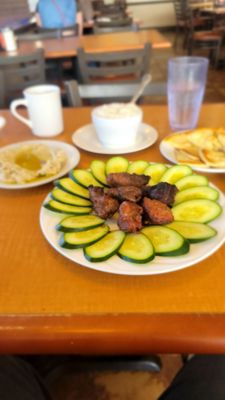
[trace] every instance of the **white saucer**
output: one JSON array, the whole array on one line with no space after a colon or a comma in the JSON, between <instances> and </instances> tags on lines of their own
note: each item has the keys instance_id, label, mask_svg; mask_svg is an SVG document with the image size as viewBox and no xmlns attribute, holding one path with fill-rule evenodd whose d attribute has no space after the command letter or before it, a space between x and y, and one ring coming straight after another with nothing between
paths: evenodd
<instances>
[{"instance_id":1,"label":"white saucer","mask_svg":"<svg viewBox=\"0 0 225 400\"><path fill-rule=\"evenodd\" d=\"M84 150L100 154L119 154L130 153L138 151L146 148L154 144L158 137L158 132L151 126L147 124L142 123L139 129L137 141L135 145L127 147L123 147L115 149L116 148L108 148L101 144L98 139L94 128L92 124L85 125L73 133L72 138L73 143L78 147Z\"/></svg>"}]
</instances>

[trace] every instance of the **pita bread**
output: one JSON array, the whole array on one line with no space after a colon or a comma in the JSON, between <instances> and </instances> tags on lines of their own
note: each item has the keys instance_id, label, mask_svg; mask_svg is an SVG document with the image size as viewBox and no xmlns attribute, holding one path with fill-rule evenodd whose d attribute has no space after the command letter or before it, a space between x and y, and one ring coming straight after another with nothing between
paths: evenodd
<instances>
[{"instance_id":1,"label":"pita bread","mask_svg":"<svg viewBox=\"0 0 225 400\"><path fill-rule=\"evenodd\" d=\"M222 128L200 128L202 129L197 129L174 134L164 139L168 144L174 148L176 160L180 163L184 163L189 164L193 166L210 167L218 167L225 168L225 130Z\"/></svg>"}]
</instances>

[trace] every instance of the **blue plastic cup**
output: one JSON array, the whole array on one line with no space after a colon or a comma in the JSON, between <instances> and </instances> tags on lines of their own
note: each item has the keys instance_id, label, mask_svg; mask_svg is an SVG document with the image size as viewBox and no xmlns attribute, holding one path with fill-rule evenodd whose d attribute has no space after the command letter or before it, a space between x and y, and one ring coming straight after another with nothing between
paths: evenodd
<instances>
[{"instance_id":1,"label":"blue plastic cup","mask_svg":"<svg viewBox=\"0 0 225 400\"><path fill-rule=\"evenodd\" d=\"M167 95L168 99L169 117L170 126L173 131L179 131L192 129L197 126L199 114L204 95L206 83L209 60L203 57L177 57L169 59L168 66Z\"/></svg>"}]
</instances>

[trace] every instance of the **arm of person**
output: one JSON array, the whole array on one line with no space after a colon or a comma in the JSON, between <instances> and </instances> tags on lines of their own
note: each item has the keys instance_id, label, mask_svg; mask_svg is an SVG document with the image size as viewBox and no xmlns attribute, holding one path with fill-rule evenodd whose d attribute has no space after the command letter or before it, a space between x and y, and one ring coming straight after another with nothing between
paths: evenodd
<instances>
[{"instance_id":1,"label":"arm of person","mask_svg":"<svg viewBox=\"0 0 225 400\"><path fill-rule=\"evenodd\" d=\"M78 34L80 37L83 33L83 16L81 11L78 11L76 15L76 22L78 25Z\"/></svg>"},{"instance_id":2,"label":"arm of person","mask_svg":"<svg viewBox=\"0 0 225 400\"><path fill-rule=\"evenodd\" d=\"M35 21L37 26L41 27L42 26L41 17L40 19L40 15L37 11L35 14Z\"/></svg>"}]
</instances>

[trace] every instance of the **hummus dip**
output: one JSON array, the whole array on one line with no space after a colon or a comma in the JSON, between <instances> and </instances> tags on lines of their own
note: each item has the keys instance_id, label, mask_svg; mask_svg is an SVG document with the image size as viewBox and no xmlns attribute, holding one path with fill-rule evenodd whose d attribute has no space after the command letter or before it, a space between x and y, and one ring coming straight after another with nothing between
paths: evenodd
<instances>
[{"instance_id":1,"label":"hummus dip","mask_svg":"<svg viewBox=\"0 0 225 400\"><path fill-rule=\"evenodd\" d=\"M43 144L29 144L25 145L22 145L16 148L0 153L0 182L21 184L58 174L67 160L65 152L60 149L53 149Z\"/></svg>"}]
</instances>

